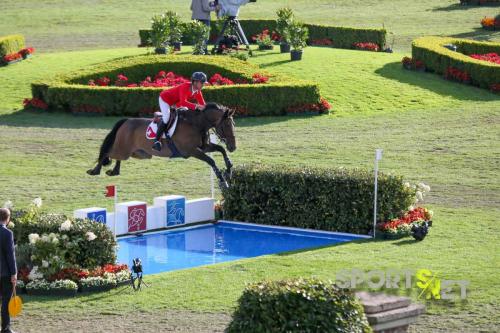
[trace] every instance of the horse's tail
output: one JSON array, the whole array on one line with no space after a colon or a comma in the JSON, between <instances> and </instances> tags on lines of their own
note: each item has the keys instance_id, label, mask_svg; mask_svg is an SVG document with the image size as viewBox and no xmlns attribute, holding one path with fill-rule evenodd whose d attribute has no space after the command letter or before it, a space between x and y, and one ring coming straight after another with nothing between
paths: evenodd
<instances>
[{"instance_id":1,"label":"horse's tail","mask_svg":"<svg viewBox=\"0 0 500 333\"><path fill-rule=\"evenodd\" d=\"M121 119L116 123L112 129L105 138L100 148L99 156L97 162L101 162L102 160L102 165L106 166L110 164L111 164L111 159L107 156L106 156L110 151L115 141L116 137L116 135L119 129L128 119Z\"/></svg>"}]
</instances>

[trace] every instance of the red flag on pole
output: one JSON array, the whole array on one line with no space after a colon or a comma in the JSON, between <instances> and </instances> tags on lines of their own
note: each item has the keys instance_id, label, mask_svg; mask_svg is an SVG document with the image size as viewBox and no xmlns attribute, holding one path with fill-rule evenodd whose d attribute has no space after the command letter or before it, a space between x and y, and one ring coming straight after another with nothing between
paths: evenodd
<instances>
[{"instance_id":1,"label":"red flag on pole","mask_svg":"<svg viewBox=\"0 0 500 333\"><path fill-rule=\"evenodd\" d=\"M106 190L107 192L105 194L106 197L114 197L115 195L115 185L108 185L110 186L106 186Z\"/></svg>"}]
</instances>

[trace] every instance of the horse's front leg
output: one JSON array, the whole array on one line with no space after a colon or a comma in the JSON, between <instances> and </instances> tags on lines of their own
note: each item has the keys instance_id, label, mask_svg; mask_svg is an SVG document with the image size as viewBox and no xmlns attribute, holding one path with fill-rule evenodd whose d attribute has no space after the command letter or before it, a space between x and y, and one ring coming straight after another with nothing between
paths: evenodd
<instances>
[{"instance_id":1,"label":"horse's front leg","mask_svg":"<svg viewBox=\"0 0 500 333\"><path fill-rule=\"evenodd\" d=\"M233 165L225 149L220 145L210 143L204 151L207 152L216 152L214 151L220 152L223 156L225 163L226 167L225 176L226 179L230 179L232 174L232 169Z\"/></svg>"},{"instance_id":2,"label":"horse's front leg","mask_svg":"<svg viewBox=\"0 0 500 333\"><path fill-rule=\"evenodd\" d=\"M229 186L222 173L217 166L214 160L203 151L199 148L197 148L191 155L191 156L196 158L205 162L211 166L215 174L219 180L219 187L222 189L220 190L227 189Z\"/></svg>"}]
</instances>

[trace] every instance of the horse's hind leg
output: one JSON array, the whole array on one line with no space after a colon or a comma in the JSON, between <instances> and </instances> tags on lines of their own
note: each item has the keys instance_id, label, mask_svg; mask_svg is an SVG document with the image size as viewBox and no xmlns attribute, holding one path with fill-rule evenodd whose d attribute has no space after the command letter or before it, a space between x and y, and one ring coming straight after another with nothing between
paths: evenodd
<instances>
[{"instance_id":1,"label":"horse's hind leg","mask_svg":"<svg viewBox=\"0 0 500 333\"><path fill-rule=\"evenodd\" d=\"M95 168L87 170L87 174L92 175L99 175L101 171L101 169L103 165L103 161L99 161L95 167Z\"/></svg>"},{"instance_id":2,"label":"horse's hind leg","mask_svg":"<svg viewBox=\"0 0 500 333\"><path fill-rule=\"evenodd\" d=\"M120 173L121 160L117 160L113 169L111 170L107 170L106 173L109 176L118 176Z\"/></svg>"}]
</instances>

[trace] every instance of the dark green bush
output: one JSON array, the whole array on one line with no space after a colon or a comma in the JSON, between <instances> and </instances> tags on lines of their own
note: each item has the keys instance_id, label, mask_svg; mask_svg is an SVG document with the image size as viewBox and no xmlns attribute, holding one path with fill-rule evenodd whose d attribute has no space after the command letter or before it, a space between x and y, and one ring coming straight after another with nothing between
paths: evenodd
<instances>
[{"instance_id":1,"label":"dark green bush","mask_svg":"<svg viewBox=\"0 0 500 333\"><path fill-rule=\"evenodd\" d=\"M363 307L351 291L338 288L335 284L314 279L294 279L290 280L263 282L247 286L238 302L238 307L233 315L233 319L226 330L227 333L254 333L309 332L313 333L318 332L324 333L335 332L358 333L372 332L364 314Z\"/></svg>"},{"instance_id":2,"label":"dark green bush","mask_svg":"<svg viewBox=\"0 0 500 333\"><path fill-rule=\"evenodd\" d=\"M238 59L216 56L140 56L121 59L105 63L67 75L58 77L50 81L34 83L32 87L33 97L42 99L52 108L58 108L69 112L79 110L83 107L108 115L117 115L134 116L149 113L158 108L158 95L164 88L143 88L97 87L87 85L89 80L105 76L113 78L122 73L128 77L131 82L143 81L147 75L153 76L161 70L171 71L189 77L193 71L205 71L209 76L218 73L233 80L243 80L247 82L252 80L252 75L256 73L267 74L258 67ZM246 84L226 86L215 86L205 88L203 92L206 100L216 102L245 111L240 113L247 115L283 115L288 107L296 105L318 103L320 99L319 88L317 84L299 79L293 79L277 74L272 74L270 82L263 84Z\"/></svg>"},{"instance_id":3,"label":"dark green bush","mask_svg":"<svg viewBox=\"0 0 500 333\"><path fill-rule=\"evenodd\" d=\"M0 37L0 58L1 58L6 55L18 52L19 51L24 48L25 48L25 39L23 35L10 35L6 36Z\"/></svg>"},{"instance_id":4,"label":"dark green bush","mask_svg":"<svg viewBox=\"0 0 500 333\"><path fill-rule=\"evenodd\" d=\"M453 67L470 74L472 83L483 88L489 88L493 84L500 83L500 66L493 63L471 58L469 54L482 54L494 52L500 54L500 43L480 42L471 40L447 37L422 37L413 41L412 46L412 58L423 62L428 70L441 74L445 73L448 67ZM453 44L457 46L457 52L452 51L444 47L442 47L447 44Z\"/></svg>"},{"instance_id":5,"label":"dark green bush","mask_svg":"<svg viewBox=\"0 0 500 333\"><path fill-rule=\"evenodd\" d=\"M235 169L231 181L231 186L223 192L224 202L224 215L227 219L267 224L362 234L368 234L373 227L373 196L374 188L373 173L357 169L348 170L344 168L323 170L304 168L291 168L280 166L259 166L243 166ZM410 206L414 200L415 191L405 187L401 177L391 175L379 174L378 204L377 221L385 221L396 216Z\"/></svg>"},{"instance_id":6,"label":"dark green bush","mask_svg":"<svg viewBox=\"0 0 500 333\"><path fill-rule=\"evenodd\" d=\"M351 49L354 43L359 42L372 42L378 44L382 50L386 42L386 29L380 29L358 28L328 26L311 24L304 24L309 30L309 44L312 40L327 38L331 39L335 48L344 48ZM240 20L242 26L248 38L251 39L251 37L260 33L265 29L276 30L276 20ZM139 30L140 42L141 47L150 45L149 30ZM210 35L212 42L218 34L218 25L212 22ZM185 38L184 43L187 44L191 42Z\"/></svg>"},{"instance_id":7,"label":"dark green bush","mask_svg":"<svg viewBox=\"0 0 500 333\"><path fill-rule=\"evenodd\" d=\"M15 225L13 229L16 244L21 246L29 243L29 235L35 233L39 235L54 233L60 238L62 233L69 237L71 249L65 249L66 255L65 262L72 266L78 266L84 268L91 268L111 263L115 263L116 259L116 242L112 233L103 223L98 223L90 220L72 219L72 228L67 231L60 232L61 224L67 220L67 216L55 214L42 214L32 211L19 211L13 213L12 221ZM96 239L92 241L88 241L85 236L87 232L92 232L96 235ZM23 256L28 255L23 252Z\"/></svg>"}]
</instances>

